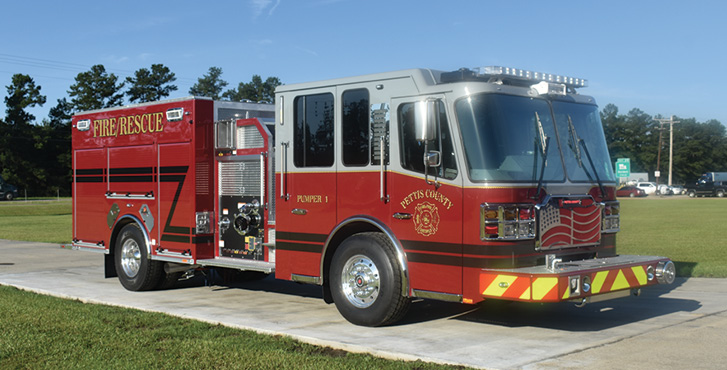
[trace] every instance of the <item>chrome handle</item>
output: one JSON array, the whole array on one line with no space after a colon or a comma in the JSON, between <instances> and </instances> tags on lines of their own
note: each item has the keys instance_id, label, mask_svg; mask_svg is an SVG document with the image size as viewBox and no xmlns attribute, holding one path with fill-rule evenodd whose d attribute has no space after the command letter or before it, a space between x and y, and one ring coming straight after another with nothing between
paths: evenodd
<instances>
[{"instance_id":1,"label":"chrome handle","mask_svg":"<svg viewBox=\"0 0 727 370\"><path fill-rule=\"evenodd\" d=\"M380 139L380 200L385 203L387 203L389 199L388 195L385 194L385 147L384 149L385 143L385 138L382 136Z\"/></svg>"},{"instance_id":2,"label":"chrome handle","mask_svg":"<svg viewBox=\"0 0 727 370\"><path fill-rule=\"evenodd\" d=\"M306 209L302 209L296 208L297 209L293 209L292 212L295 215L305 215L307 214L307 210Z\"/></svg>"},{"instance_id":3,"label":"chrome handle","mask_svg":"<svg viewBox=\"0 0 727 370\"><path fill-rule=\"evenodd\" d=\"M404 220L410 219L412 218L412 214L406 213L402 213L398 212L393 215L393 216L395 219Z\"/></svg>"},{"instance_id":4,"label":"chrome handle","mask_svg":"<svg viewBox=\"0 0 727 370\"><path fill-rule=\"evenodd\" d=\"M287 169L288 153L287 151L289 146L289 142L281 142L282 152L281 180L280 191L281 189L280 197L285 200L289 200L289 195L286 191L286 179Z\"/></svg>"}]
</instances>

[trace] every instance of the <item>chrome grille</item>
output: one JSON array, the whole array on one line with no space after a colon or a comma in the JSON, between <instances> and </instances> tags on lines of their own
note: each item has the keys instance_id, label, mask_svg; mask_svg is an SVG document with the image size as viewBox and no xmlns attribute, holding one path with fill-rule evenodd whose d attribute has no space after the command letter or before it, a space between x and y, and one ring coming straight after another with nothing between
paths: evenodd
<instances>
[{"instance_id":1,"label":"chrome grille","mask_svg":"<svg viewBox=\"0 0 727 370\"><path fill-rule=\"evenodd\" d=\"M261 163L259 159L252 159L250 160L224 162L219 162L219 196L260 196L262 190L261 167Z\"/></svg>"},{"instance_id":2,"label":"chrome grille","mask_svg":"<svg viewBox=\"0 0 727 370\"><path fill-rule=\"evenodd\" d=\"M258 130L256 126L251 125L245 126L237 127L236 135L237 141L237 149L243 149L262 148L264 145L264 141L263 137Z\"/></svg>"}]
</instances>

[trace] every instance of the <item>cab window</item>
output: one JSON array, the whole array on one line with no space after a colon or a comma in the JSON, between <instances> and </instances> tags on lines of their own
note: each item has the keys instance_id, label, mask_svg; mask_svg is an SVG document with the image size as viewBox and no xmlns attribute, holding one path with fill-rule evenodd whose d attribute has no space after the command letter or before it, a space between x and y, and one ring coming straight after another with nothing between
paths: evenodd
<instances>
[{"instance_id":1,"label":"cab window","mask_svg":"<svg viewBox=\"0 0 727 370\"><path fill-rule=\"evenodd\" d=\"M415 132L414 111L415 103L408 103L400 105L398 113L401 163L403 168L423 174L425 172L424 159L425 143L416 141ZM458 172L457 169L455 155L444 105L440 100L439 105L439 128L437 137L432 141L428 143L428 151L441 151L441 167L429 167L429 175L450 179L456 178Z\"/></svg>"}]
</instances>

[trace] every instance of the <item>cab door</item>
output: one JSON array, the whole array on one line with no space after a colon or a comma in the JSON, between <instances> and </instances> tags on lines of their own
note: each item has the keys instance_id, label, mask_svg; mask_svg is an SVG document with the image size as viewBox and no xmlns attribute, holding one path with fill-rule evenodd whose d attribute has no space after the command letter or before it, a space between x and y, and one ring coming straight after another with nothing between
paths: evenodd
<instances>
[{"instance_id":1,"label":"cab door","mask_svg":"<svg viewBox=\"0 0 727 370\"><path fill-rule=\"evenodd\" d=\"M286 104L292 104L292 109L285 111L284 123L278 130L283 131L279 149L281 157L280 184L282 195L277 201L276 228L276 277L284 279L295 279L297 275L305 280L310 277L317 278L320 274L320 263L323 246L336 221L336 161L335 154L336 88L327 88L306 90L295 95L285 95Z\"/></svg>"},{"instance_id":2,"label":"cab door","mask_svg":"<svg viewBox=\"0 0 727 370\"><path fill-rule=\"evenodd\" d=\"M462 295L462 176L458 167L450 125L443 98L436 96L392 101L392 166L390 194L391 198L392 229L401 242L406 253L410 275L410 285L413 290ZM437 121L437 134L434 140L425 144L415 139L414 108L417 100L436 99L438 108ZM428 173L424 160L425 153L440 153L440 166L428 166Z\"/></svg>"}]
</instances>

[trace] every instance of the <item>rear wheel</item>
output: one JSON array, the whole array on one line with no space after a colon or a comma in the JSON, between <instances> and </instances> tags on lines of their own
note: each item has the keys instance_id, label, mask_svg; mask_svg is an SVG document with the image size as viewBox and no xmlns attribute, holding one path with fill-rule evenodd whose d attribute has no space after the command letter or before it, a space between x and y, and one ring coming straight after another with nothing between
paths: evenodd
<instances>
[{"instance_id":1,"label":"rear wheel","mask_svg":"<svg viewBox=\"0 0 727 370\"><path fill-rule=\"evenodd\" d=\"M725 196L725 194L724 190L719 190L716 192L716 196L721 198Z\"/></svg>"},{"instance_id":2,"label":"rear wheel","mask_svg":"<svg viewBox=\"0 0 727 370\"><path fill-rule=\"evenodd\" d=\"M688 192L688 196L692 198L696 197L696 191L692 190L689 190Z\"/></svg>"},{"instance_id":3,"label":"rear wheel","mask_svg":"<svg viewBox=\"0 0 727 370\"><path fill-rule=\"evenodd\" d=\"M116 269L120 282L127 290L136 291L141 291L150 290L159 286L162 275L164 273L162 263L157 261L152 261L149 257L143 233L137 224L133 223L127 225L122 228L117 239L114 256Z\"/></svg>"},{"instance_id":4,"label":"rear wheel","mask_svg":"<svg viewBox=\"0 0 727 370\"><path fill-rule=\"evenodd\" d=\"M386 238L380 233L363 233L351 236L343 242L333 256L330 273L331 291L335 304L341 315L353 324L365 326L380 326L393 323L401 319L408 309L410 302L409 298L402 295L404 282L400 272L401 268L395 256L394 248Z\"/></svg>"},{"instance_id":5,"label":"rear wheel","mask_svg":"<svg viewBox=\"0 0 727 370\"><path fill-rule=\"evenodd\" d=\"M5 194L5 199L9 201L12 201L14 198L14 196L12 192L9 192Z\"/></svg>"}]
</instances>

